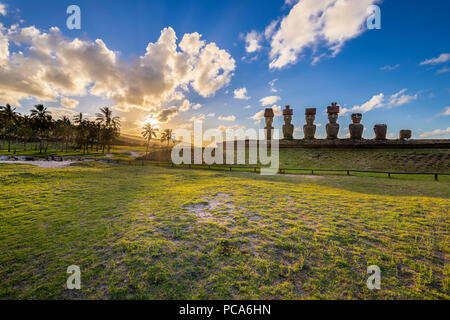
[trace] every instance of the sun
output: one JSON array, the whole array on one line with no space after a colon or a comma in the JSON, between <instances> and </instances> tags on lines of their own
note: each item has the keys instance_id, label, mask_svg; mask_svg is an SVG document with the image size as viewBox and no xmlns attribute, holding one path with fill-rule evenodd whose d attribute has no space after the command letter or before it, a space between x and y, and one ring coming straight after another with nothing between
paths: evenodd
<instances>
[{"instance_id":1,"label":"sun","mask_svg":"<svg viewBox=\"0 0 450 320\"><path fill-rule=\"evenodd\" d=\"M149 115L145 121L144 120L144 124L149 124L153 126L154 126L158 125L159 121L151 116Z\"/></svg>"}]
</instances>

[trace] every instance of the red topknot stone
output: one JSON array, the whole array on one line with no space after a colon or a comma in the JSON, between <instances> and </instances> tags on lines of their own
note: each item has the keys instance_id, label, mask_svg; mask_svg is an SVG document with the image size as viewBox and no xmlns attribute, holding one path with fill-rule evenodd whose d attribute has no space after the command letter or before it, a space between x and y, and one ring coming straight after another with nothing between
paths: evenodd
<instances>
[{"instance_id":1,"label":"red topknot stone","mask_svg":"<svg viewBox=\"0 0 450 320\"><path fill-rule=\"evenodd\" d=\"M333 103L332 104L332 105L327 108L327 113L339 113L340 111L340 106L337 106L337 103L335 102Z\"/></svg>"},{"instance_id":2,"label":"red topknot stone","mask_svg":"<svg viewBox=\"0 0 450 320\"><path fill-rule=\"evenodd\" d=\"M305 113L305 115L316 115L316 108L306 108Z\"/></svg>"},{"instance_id":3,"label":"red topknot stone","mask_svg":"<svg viewBox=\"0 0 450 320\"><path fill-rule=\"evenodd\" d=\"M266 108L265 110L264 117L272 117L273 119L274 115L274 112L272 108Z\"/></svg>"},{"instance_id":4,"label":"red topknot stone","mask_svg":"<svg viewBox=\"0 0 450 320\"><path fill-rule=\"evenodd\" d=\"M290 109L290 106L286 106L284 110L283 109L283 113L284 117L286 115L291 115L292 117L293 113L293 109Z\"/></svg>"}]
</instances>

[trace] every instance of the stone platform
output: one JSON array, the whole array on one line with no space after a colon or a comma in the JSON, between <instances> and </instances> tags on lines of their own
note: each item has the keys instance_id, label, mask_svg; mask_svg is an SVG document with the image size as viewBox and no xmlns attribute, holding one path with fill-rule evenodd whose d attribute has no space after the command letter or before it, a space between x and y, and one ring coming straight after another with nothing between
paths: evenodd
<instances>
[{"instance_id":1,"label":"stone platform","mask_svg":"<svg viewBox=\"0 0 450 320\"><path fill-rule=\"evenodd\" d=\"M344 139L329 140L325 139L304 140L302 139L295 139L291 140L280 140L280 148L308 148L331 149L388 149L386 148L395 149L414 149L427 148L450 149L450 139L434 139L412 140L382 140L364 139L360 140Z\"/></svg>"}]
</instances>

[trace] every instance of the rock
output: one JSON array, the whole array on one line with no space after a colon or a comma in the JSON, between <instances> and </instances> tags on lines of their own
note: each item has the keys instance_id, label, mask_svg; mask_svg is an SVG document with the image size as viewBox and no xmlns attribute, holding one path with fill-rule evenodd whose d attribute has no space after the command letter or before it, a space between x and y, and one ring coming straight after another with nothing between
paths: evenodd
<instances>
[{"instance_id":1,"label":"rock","mask_svg":"<svg viewBox=\"0 0 450 320\"><path fill-rule=\"evenodd\" d=\"M356 114L352 114L351 117L353 123L349 125L350 138L353 139L362 139L363 132L364 130L364 126L360 123L362 118L362 114L360 113L354 113Z\"/></svg>"}]
</instances>

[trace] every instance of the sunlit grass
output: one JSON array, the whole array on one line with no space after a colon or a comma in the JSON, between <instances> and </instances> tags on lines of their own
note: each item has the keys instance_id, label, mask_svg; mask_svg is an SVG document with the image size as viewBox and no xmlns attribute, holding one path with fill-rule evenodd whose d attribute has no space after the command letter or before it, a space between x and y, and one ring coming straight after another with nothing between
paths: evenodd
<instances>
[{"instance_id":1,"label":"sunlit grass","mask_svg":"<svg viewBox=\"0 0 450 320\"><path fill-rule=\"evenodd\" d=\"M281 176L265 177L251 173L176 169L151 166L110 166L99 163L84 163L68 168L52 170L20 165L0 165L0 298L169 299L275 299L349 298L358 299L426 299L449 298L448 265L450 186L448 182L390 179L378 177L338 176ZM382 272L382 291L369 291L366 287L366 267L372 264L380 265ZM65 289L67 266L80 265L82 273L82 291L69 291Z\"/></svg>"}]
</instances>

